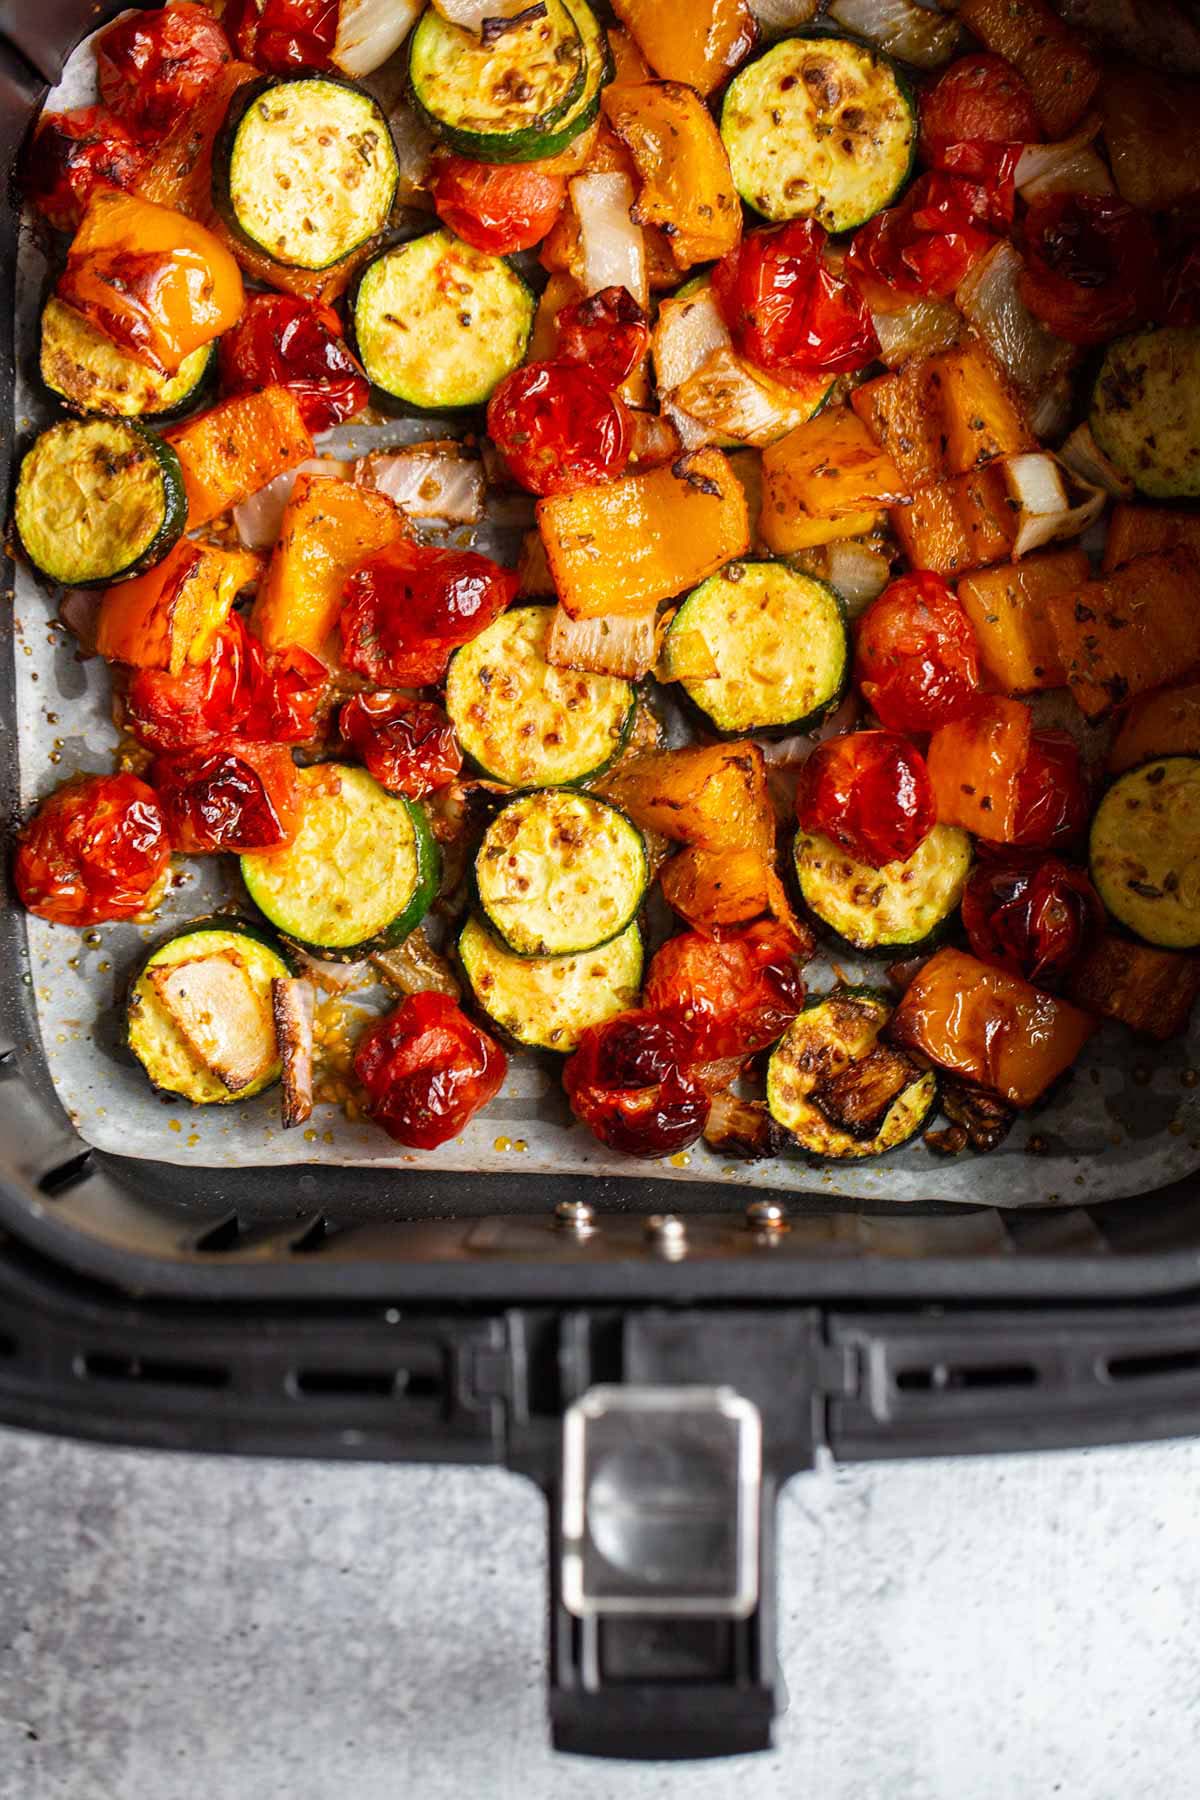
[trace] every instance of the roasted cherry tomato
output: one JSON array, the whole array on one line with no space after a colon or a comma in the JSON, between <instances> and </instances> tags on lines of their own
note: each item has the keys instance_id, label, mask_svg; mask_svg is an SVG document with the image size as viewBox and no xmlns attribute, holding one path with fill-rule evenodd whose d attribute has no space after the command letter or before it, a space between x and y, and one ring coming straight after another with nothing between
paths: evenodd
<instances>
[{"instance_id":1,"label":"roasted cherry tomato","mask_svg":"<svg viewBox=\"0 0 1200 1800\"><path fill-rule=\"evenodd\" d=\"M442 678L453 650L474 638L505 610L517 593L518 575L475 552L445 551L404 541L382 550L360 566L348 580L339 622L345 665L382 687L422 686Z\"/></svg>"},{"instance_id":2,"label":"roasted cherry tomato","mask_svg":"<svg viewBox=\"0 0 1200 1800\"><path fill-rule=\"evenodd\" d=\"M945 185L934 186L934 176L920 176L900 203L877 214L855 233L847 258L846 269L871 302L895 306L894 294L944 296L952 293L973 266L997 240L977 223L981 206L976 196L960 193L958 206L951 210ZM924 228L918 221L921 216L935 229Z\"/></svg>"},{"instance_id":3,"label":"roasted cherry tomato","mask_svg":"<svg viewBox=\"0 0 1200 1800\"><path fill-rule=\"evenodd\" d=\"M1030 88L1014 66L1001 56L983 52L960 57L921 95L919 149L925 162L939 167L939 151L945 144L969 140L1019 144L1042 141L1043 132Z\"/></svg>"},{"instance_id":4,"label":"roasted cherry tomato","mask_svg":"<svg viewBox=\"0 0 1200 1800\"><path fill-rule=\"evenodd\" d=\"M153 139L198 105L233 57L229 40L208 6L184 1L147 12L132 12L105 31L96 44L96 60L100 92L104 101L137 135Z\"/></svg>"},{"instance_id":5,"label":"roasted cherry tomato","mask_svg":"<svg viewBox=\"0 0 1200 1800\"><path fill-rule=\"evenodd\" d=\"M651 1012L633 1012L584 1031L576 1052L564 1063L563 1082L572 1110L606 1146L630 1156L657 1158L678 1152L697 1140L707 1121L712 1100L692 1065L695 1055L692 1035L680 1020Z\"/></svg>"},{"instance_id":6,"label":"roasted cherry tomato","mask_svg":"<svg viewBox=\"0 0 1200 1800\"><path fill-rule=\"evenodd\" d=\"M483 252L506 255L533 247L547 235L566 198L566 181L563 176L542 171L536 164L489 164L454 155L436 158L432 167L432 199L440 220L462 241Z\"/></svg>"},{"instance_id":7,"label":"roasted cherry tomato","mask_svg":"<svg viewBox=\"0 0 1200 1800\"><path fill-rule=\"evenodd\" d=\"M1081 836L1090 815L1090 791L1076 743L1064 731L1033 732L1026 761L1018 777L1014 825L1007 841L1017 846L1042 847L1067 843Z\"/></svg>"},{"instance_id":8,"label":"roasted cherry tomato","mask_svg":"<svg viewBox=\"0 0 1200 1800\"><path fill-rule=\"evenodd\" d=\"M370 774L388 791L419 799L449 784L461 770L462 756L452 725L443 709L431 701L410 699L390 691L356 695L342 707L339 723L342 735L361 758Z\"/></svg>"},{"instance_id":9,"label":"roasted cherry tomato","mask_svg":"<svg viewBox=\"0 0 1200 1800\"><path fill-rule=\"evenodd\" d=\"M14 872L17 895L26 909L54 923L80 926L136 918L145 912L166 878L171 848L165 815L151 787L131 774L77 776L60 786L43 802L19 835Z\"/></svg>"},{"instance_id":10,"label":"roasted cherry tomato","mask_svg":"<svg viewBox=\"0 0 1200 1800\"><path fill-rule=\"evenodd\" d=\"M266 851L290 843L300 825L302 797L292 757L283 746L233 740L226 744L160 754L150 768L150 779L158 795L175 847L185 853Z\"/></svg>"},{"instance_id":11,"label":"roasted cherry tomato","mask_svg":"<svg viewBox=\"0 0 1200 1800\"><path fill-rule=\"evenodd\" d=\"M126 727L141 745L156 751L191 749L235 733L246 711L246 647L250 637L236 615L222 627L207 658L199 664L186 664L177 675L165 669L141 668L133 672L124 699Z\"/></svg>"},{"instance_id":12,"label":"roasted cherry tomato","mask_svg":"<svg viewBox=\"0 0 1200 1800\"><path fill-rule=\"evenodd\" d=\"M555 322L558 336L557 361L585 365L610 391L618 388L641 362L649 344L649 322L644 311L625 287L611 286L560 309Z\"/></svg>"},{"instance_id":13,"label":"roasted cherry tomato","mask_svg":"<svg viewBox=\"0 0 1200 1800\"><path fill-rule=\"evenodd\" d=\"M493 393L487 409L487 429L514 478L529 491L540 496L569 492L621 475L629 458L630 430L628 409L601 379L583 367L542 361L526 364L502 380Z\"/></svg>"},{"instance_id":14,"label":"roasted cherry tomato","mask_svg":"<svg viewBox=\"0 0 1200 1800\"><path fill-rule=\"evenodd\" d=\"M24 195L58 230L73 231L78 225L92 193L104 188L129 190L144 169L147 153L116 115L104 107L89 107L62 113L44 113L21 162L21 187Z\"/></svg>"},{"instance_id":15,"label":"roasted cherry tomato","mask_svg":"<svg viewBox=\"0 0 1200 1800\"><path fill-rule=\"evenodd\" d=\"M247 631L244 688L246 708L239 725L239 735L246 740L279 744L303 744L312 742L319 734L322 718L329 701L329 670L321 659L300 646L291 645L268 651Z\"/></svg>"},{"instance_id":16,"label":"roasted cherry tomato","mask_svg":"<svg viewBox=\"0 0 1200 1800\"><path fill-rule=\"evenodd\" d=\"M801 220L752 232L713 269L712 286L738 351L784 385L805 385L814 375L854 371L876 359L880 349L867 307L855 288L825 267L821 257L826 234L813 220Z\"/></svg>"},{"instance_id":17,"label":"roasted cherry tomato","mask_svg":"<svg viewBox=\"0 0 1200 1800\"><path fill-rule=\"evenodd\" d=\"M971 622L941 576L925 571L906 575L891 583L871 604L859 622L856 638L855 679L865 700L885 726L894 731L929 732L968 710L979 685L978 645Z\"/></svg>"},{"instance_id":18,"label":"roasted cherry tomato","mask_svg":"<svg viewBox=\"0 0 1200 1800\"><path fill-rule=\"evenodd\" d=\"M432 1149L460 1134L474 1115L497 1095L508 1069L505 1053L492 1038L472 1024L448 996L427 990L405 999L397 1008L368 1028L359 1041L354 1058L354 1074L366 1091L368 1115L396 1141L411 1148Z\"/></svg>"},{"instance_id":19,"label":"roasted cherry tomato","mask_svg":"<svg viewBox=\"0 0 1200 1800\"><path fill-rule=\"evenodd\" d=\"M339 0L229 0L222 21L240 57L270 73L285 74L297 68L328 68L337 37Z\"/></svg>"},{"instance_id":20,"label":"roasted cherry tomato","mask_svg":"<svg viewBox=\"0 0 1200 1800\"><path fill-rule=\"evenodd\" d=\"M1035 201L1026 212L1023 230L1025 267L1019 278L1019 291L1028 309L1057 335L1078 345L1098 344L1152 317L1159 298L1158 244L1150 219L1113 194L1057 194Z\"/></svg>"},{"instance_id":21,"label":"roasted cherry tomato","mask_svg":"<svg viewBox=\"0 0 1200 1800\"><path fill-rule=\"evenodd\" d=\"M941 168L922 178L919 195L910 216L914 228L929 235L950 234L967 227L1003 231L1012 224L1015 208L1015 153L1011 154L1008 147L981 146L978 156L972 145L955 145L949 151L961 165L961 172ZM986 179L976 179L967 172L983 164Z\"/></svg>"},{"instance_id":22,"label":"roasted cherry tomato","mask_svg":"<svg viewBox=\"0 0 1200 1800\"><path fill-rule=\"evenodd\" d=\"M962 918L974 955L1023 978L1042 988L1055 988L1099 934L1104 922L1103 907L1085 871L1050 855L1019 853L981 859L970 877L962 900Z\"/></svg>"},{"instance_id":23,"label":"roasted cherry tomato","mask_svg":"<svg viewBox=\"0 0 1200 1800\"><path fill-rule=\"evenodd\" d=\"M765 921L713 937L686 930L663 945L651 961L644 987L644 1006L684 1025L696 1062L748 1055L775 1042L804 1005L805 986L795 959L795 939L775 921Z\"/></svg>"},{"instance_id":24,"label":"roasted cherry tomato","mask_svg":"<svg viewBox=\"0 0 1200 1800\"><path fill-rule=\"evenodd\" d=\"M937 169L964 180L978 190L970 201L971 212L981 221L1002 232L1012 225L1015 213L1015 174L1023 148L1020 144L989 143L982 140L969 140L944 144L939 151Z\"/></svg>"},{"instance_id":25,"label":"roasted cherry tomato","mask_svg":"<svg viewBox=\"0 0 1200 1800\"><path fill-rule=\"evenodd\" d=\"M221 384L227 394L256 391L273 384L285 385L295 396L309 431L319 432L352 418L367 405L370 390L365 375L343 340L339 319L331 308L290 295L260 293L248 295L240 321L220 339Z\"/></svg>"},{"instance_id":26,"label":"roasted cherry tomato","mask_svg":"<svg viewBox=\"0 0 1200 1800\"><path fill-rule=\"evenodd\" d=\"M797 815L804 830L827 837L861 861L877 867L910 857L937 820L932 786L924 759L912 744L892 731L868 730L826 740L817 746L801 769L796 798Z\"/></svg>"}]
</instances>

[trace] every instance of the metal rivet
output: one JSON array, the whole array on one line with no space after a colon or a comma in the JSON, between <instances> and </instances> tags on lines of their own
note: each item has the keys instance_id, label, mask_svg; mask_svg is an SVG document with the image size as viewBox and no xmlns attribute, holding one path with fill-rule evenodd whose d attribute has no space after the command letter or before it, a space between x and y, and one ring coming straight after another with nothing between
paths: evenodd
<instances>
[{"instance_id":1,"label":"metal rivet","mask_svg":"<svg viewBox=\"0 0 1200 1800\"><path fill-rule=\"evenodd\" d=\"M678 1258L686 1253L687 1226L684 1220L677 1215L667 1214L648 1216L645 1222L645 1233L659 1253L670 1258Z\"/></svg>"},{"instance_id":2,"label":"metal rivet","mask_svg":"<svg viewBox=\"0 0 1200 1800\"><path fill-rule=\"evenodd\" d=\"M569 1230L582 1237L591 1234L595 1228L594 1208L588 1203L583 1201L562 1201L555 1206L555 1219L559 1227Z\"/></svg>"},{"instance_id":3,"label":"metal rivet","mask_svg":"<svg viewBox=\"0 0 1200 1800\"><path fill-rule=\"evenodd\" d=\"M778 1202L766 1199L756 1199L747 1205L745 1214L747 1227L762 1234L778 1234L790 1229L785 1207Z\"/></svg>"}]
</instances>

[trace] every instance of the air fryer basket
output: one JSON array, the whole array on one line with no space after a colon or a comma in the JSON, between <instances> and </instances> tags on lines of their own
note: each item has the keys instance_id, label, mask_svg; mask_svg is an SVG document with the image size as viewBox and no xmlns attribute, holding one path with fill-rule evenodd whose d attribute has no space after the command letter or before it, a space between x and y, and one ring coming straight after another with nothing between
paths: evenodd
<instances>
[{"instance_id":1,"label":"air fryer basket","mask_svg":"<svg viewBox=\"0 0 1200 1800\"><path fill-rule=\"evenodd\" d=\"M771 1578L773 1492L825 1447L838 1457L892 1456L1150 1438L1195 1431L1200 1398L1200 1175L1135 1199L1032 1212L838 1202L804 1193L731 1213L727 1186L548 1176L521 1183L503 1177L355 1168L196 1170L94 1152L80 1138L54 1094L34 1017L23 917L10 900L0 917L0 1418L108 1441L273 1454L505 1461L544 1487L550 1515L552 1717L559 1746L603 1755L710 1755L766 1746L776 1695ZM8 169L45 89L78 39L121 7L80 0L0 0L0 158ZM0 780L11 825L17 797L12 645L0 659ZM15 262L16 208L8 183L0 223L9 278ZM0 370L0 413L12 420L12 344Z\"/></svg>"}]
</instances>

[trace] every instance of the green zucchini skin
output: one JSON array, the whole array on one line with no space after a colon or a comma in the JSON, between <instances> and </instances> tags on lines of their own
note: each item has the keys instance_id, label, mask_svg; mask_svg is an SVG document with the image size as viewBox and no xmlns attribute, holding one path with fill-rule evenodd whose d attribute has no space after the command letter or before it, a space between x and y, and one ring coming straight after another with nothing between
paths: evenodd
<instances>
[{"instance_id":1,"label":"green zucchini skin","mask_svg":"<svg viewBox=\"0 0 1200 1800\"><path fill-rule=\"evenodd\" d=\"M601 1024L636 1005L642 978L644 954L641 932L636 922L605 945L581 955L548 958L522 957L509 950L479 919L469 918L458 939L457 958L467 989L488 1027L513 1048L540 1051L557 1057L572 1053L585 1029Z\"/></svg>"},{"instance_id":2,"label":"green zucchini skin","mask_svg":"<svg viewBox=\"0 0 1200 1800\"><path fill-rule=\"evenodd\" d=\"M854 229L891 204L911 177L916 155L917 111L913 91L896 65L882 52L851 37L817 32L778 40L738 71L727 88L721 111L721 128L735 184L747 204L772 221L812 217L833 235Z\"/></svg>"},{"instance_id":3,"label":"green zucchini skin","mask_svg":"<svg viewBox=\"0 0 1200 1800\"><path fill-rule=\"evenodd\" d=\"M793 842L792 875L801 906L823 937L858 955L911 955L931 950L953 929L972 863L970 834L958 828L937 823L910 858L878 868L861 863L828 839L799 830Z\"/></svg>"},{"instance_id":4,"label":"green zucchini skin","mask_svg":"<svg viewBox=\"0 0 1200 1800\"><path fill-rule=\"evenodd\" d=\"M385 409L436 415L468 412L485 405L496 385L523 362L537 307L531 290L508 260L468 247L446 230L437 229L388 247L366 265L355 284L351 310L354 345L377 400ZM454 286L439 282L439 273L450 261L454 266Z\"/></svg>"},{"instance_id":5,"label":"green zucchini skin","mask_svg":"<svg viewBox=\"0 0 1200 1800\"><path fill-rule=\"evenodd\" d=\"M649 886L649 861L640 830L618 809L580 790L560 788L527 793L510 802L491 822L482 839L474 864L474 898L479 914L504 945L519 956L540 958L581 955L596 950L624 932L637 916Z\"/></svg>"},{"instance_id":6,"label":"green zucchini skin","mask_svg":"<svg viewBox=\"0 0 1200 1800\"><path fill-rule=\"evenodd\" d=\"M292 845L265 855L249 854L240 859L243 881L254 904L287 941L325 960L350 963L399 943L421 922L436 896L440 877L440 854L421 805L385 791L364 769L348 764L314 764L297 772L306 791L303 823Z\"/></svg>"},{"instance_id":7,"label":"green zucchini skin","mask_svg":"<svg viewBox=\"0 0 1200 1800\"><path fill-rule=\"evenodd\" d=\"M683 680L678 684L705 724L723 738L736 739L746 735L782 736L813 729L839 704L849 684L852 662L844 603L831 585L795 570L783 561L739 559L695 588L675 613L666 642L694 631L704 638L720 673L714 679Z\"/></svg>"},{"instance_id":8,"label":"green zucchini skin","mask_svg":"<svg viewBox=\"0 0 1200 1800\"><path fill-rule=\"evenodd\" d=\"M1118 776L1105 793L1093 817L1089 839L1089 874L1106 908L1119 923L1146 943L1183 952L1200 947L1200 894L1193 875L1200 838L1200 756L1174 755L1155 758Z\"/></svg>"},{"instance_id":9,"label":"green zucchini skin","mask_svg":"<svg viewBox=\"0 0 1200 1800\"><path fill-rule=\"evenodd\" d=\"M173 446L135 420L91 416L61 421L41 434L23 460L17 485L15 515L17 531L29 560L50 582L71 587L105 587L148 571L164 558L182 534L187 519L187 499L181 466Z\"/></svg>"},{"instance_id":10,"label":"green zucchini skin","mask_svg":"<svg viewBox=\"0 0 1200 1800\"><path fill-rule=\"evenodd\" d=\"M628 740L636 710L636 694L632 684L618 677L558 669L545 662L545 650L555 609L545 605L513 606L452 657L446 680L446 707L461 746L482 775L518 790L575 785L601 775L620 754Z\"/></svg>"},{"instance_id":11,"label":"green zucchini skin","mask_svg":"<svg viewBox=\"0 0 1200 1800\"><path fill-rule=\"evenodd\" d=\"M1145 496L1164 499L1200 496L1200 329L1177 327L1139 333L1113 341L1106 348L1093 391L1089 423L1100 449Z\"/></svg>"},{"instance_id":12,"label":"green zucchini skin","mask_svg":"<svg viewBox=\"0 0 1200 1800\"><path fill-rule=\"evenodd\" d=\"M77 413L161 421L177 418L198 405L206 391L215 385L217 343L203 346L187 357L176 375L166 378L132 358L56 297L51 295L42 313L40 369L43 383Z\"/></svg>"},{"instance_id":13,"label":"green zucchini skin","mask_svg":"<svg viewBox=\"0 0 1200 1800\"><path fill-rule=\"evenodd\" d=\"M295 974L295 965L285 946L257 922L234 915L214 915L191 921L165 935L152 948L130 980L124 1008L124 1037L126 1046L141 1065L151 1083L158 1091L177 1095L197 1105L240 1103L269 1087L280 1076L278 1065L262 1080L236 1092L229 1091L213 1073L195 1067L168 1017L163 1013L145 977L150 969L190 955L219 954L225 949L236 950L262 977L264 1014L270 1014L270 980Z\"/></svg>"},{"instance_id":14,"label":"green zucchini skin","mask_svg":"<svg viewBox=\"0 0 1200 1800\"><path fill-rule=\"evenodd\" d=\"M302 68L284 77L266 76L239 89L232 98L214 150L212 180L213 205L235 236L282 266L317 271L335 266L378 235L388 222L399 178L399 165L388 121L374 98L364 87L332 71ZM329 145L316 145L316 154L297 155L290 172L273 168L268 154L273 138L279 145L277 160L286 160L282 135L272 129L278 121L268 116L271 100L308 109L314 118L321 102L331 114L340 107L348 122L352 102L363 115L359 131L344 131L343 156L360 160L376 179L369 193L359 181L348 184L337 168L330 168ZM321 238L323 232L310 230L312 214L325 212L324 241L302 250L305 235ZM347 218L332 219L332 201L338 196L353 196L357 207L346 206ZM269 182L275 182L270 197L278 206L278 223L267 223ZM280 173L287 175L287 189L277 180ZM328 137L333 127L328 121L323 133Z\"/></svg>"},{"instance_id":15,"label":"green zucchini skin","mask_svg":"<svg viewBox=\"0 0 1200 1800\"><path fill-rule=\"evenodd\" d=\"M938 1085L934 1071L925 1071L896 1097L874 1137L864 1141L836 1128L808 1097L829 1064L834 1072L870 1053L894 1011L891 1000L872 988L841 986L830 993L811 997L771 1054L767 1068L767 1105L772 1119L792 1143L818 1163L859 1160L884 1154L912 1140L926 1125L937 1105Z\"/></svg>"},{"instance_id":16,"label":"green zucchini skin","mask_svg":"<svg viewBox=\"0 0 1200 1800\"><path fill-rule=\"evenodd\" d=\"M482 162L522 162L555 155L588 123L582 114L599 102L599 87L590 95L595 51L585 43L573 0L547 0L544 13L505 32L487 46L428 6L408 39L408 92L424 124L462 157L473 157Z\"/></svg>"}]
</instances>

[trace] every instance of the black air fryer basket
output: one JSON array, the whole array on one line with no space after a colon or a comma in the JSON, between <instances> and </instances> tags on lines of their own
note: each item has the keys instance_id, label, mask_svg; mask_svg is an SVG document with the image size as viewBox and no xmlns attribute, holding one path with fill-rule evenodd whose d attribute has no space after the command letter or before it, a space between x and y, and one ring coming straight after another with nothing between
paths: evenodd
<instances>
[{"instance_id":1,"label":"black air fryer basket","mask_svg":"<svg viewBox=\"0 0 1200 1800\"><path fill-rule=\"evenodd\" d=\"M795 1194L786 1211L767 1199L730 1213L730 1188L701 1184L665 1188L647 1179L506 1178L358 1168L195 1170L93 1152L78 1136L54 1094L34 1017L23 918L11 903L0 917L0 1417L11 1423L106 1441L188 1450L508 1464L539 1483L549 1502L551 1728L560 1749L641 1757L716 1755L767 1747L776 1699L773 1594L773 1500L780 1482L812 1465L818 1449L856 1459L1108 1443L1188 1434L1200 1427L1200 1174L1135 1199L1032 1212L848 1203ZM119 5L70 0L0 0L0 154L6 169L70 49ZM0 657L0 778L11 823L17 797L12 645ZM17 221L14 194L5 192L2 221L10 332ZM10 341L0 411L13 418Z\"/></svg>"}]
</instances>

